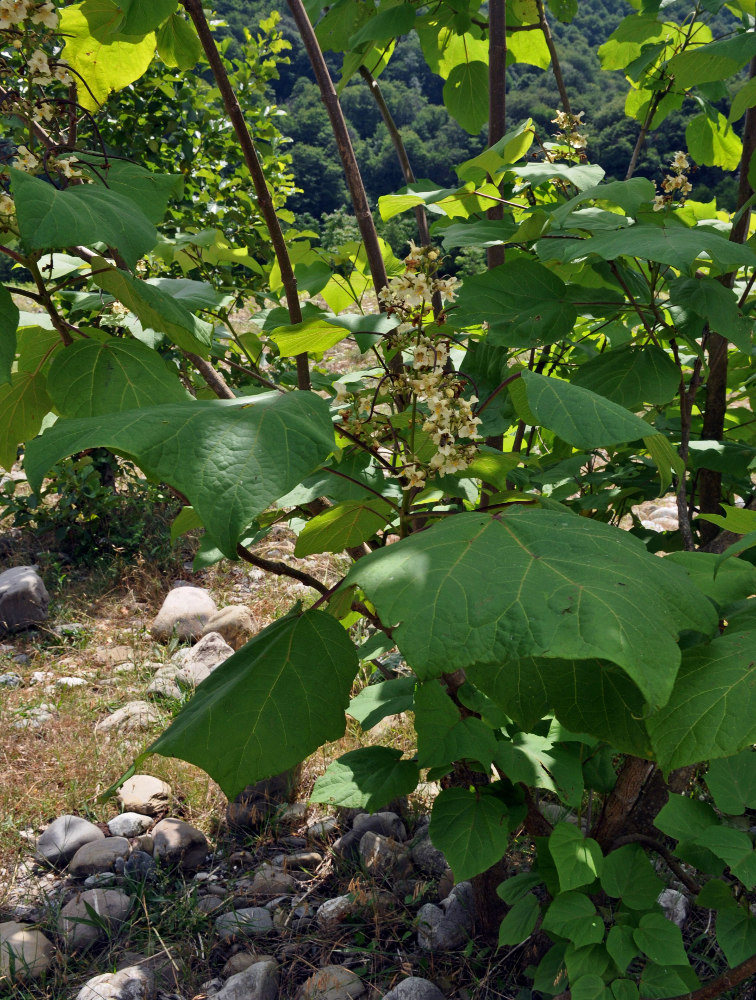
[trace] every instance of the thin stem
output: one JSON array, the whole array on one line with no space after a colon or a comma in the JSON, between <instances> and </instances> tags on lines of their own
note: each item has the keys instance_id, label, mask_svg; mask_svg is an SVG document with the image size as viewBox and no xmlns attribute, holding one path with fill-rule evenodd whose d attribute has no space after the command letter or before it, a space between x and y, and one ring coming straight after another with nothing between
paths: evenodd
<instances>
[{"instance_id":1,"label":"thin stem","mask_svg":"<svg viewBox=\"0 0 756 1000\"><path fill-rule=\"evenodd\" d=\"M634 147L625 177L626 180L632 178L643 146L662 97L666 95L666 91L662 92L657 92L651 102L649 110L643 123Z\"/></svg>"},{"instance_id":2,"label":"thin stem","mask_svg":"<svg viewBox=\"0 0 756 1000\"><path fill-rule=\"evenodd\" d=\"M745 981L756 973L756 954L696 990L685 994L670 998L670 1000L711 1000L722 995Z\"/></svg>"},{"instance_id":3,"label":"thin stem","mask_svg":"<svg viewBox=\"0 0 756 1000\"><path fill-rule=\"evenodd\" d=\"M544 39L550 54L553 74L564 110L567 114L571 114L571 107L564 80L558 55L544 7L543 0L536 0L539 19L539 25L543 33Z\"/></svg>"},{"instance_id":4,"label":"thin stem","mask_svg":"<svg viewBox=\"0 0 756 1000\"><path fill-rule=\"evenodd\" d=\"M180 0L196 29L244 157L245 163L251 175L260 210L269 233L279 267L291 323L296 324L302 322L302 316L293 269L281 228L256 149L247 127L245 119L207 20L200 0ZM307 353L296 356L298 389L309 390L311 386Z\"/></svg>"},{"instance_id":5,"label":"thin stem","mask_svg":"<svg viewBox=\"0 0 756 1000\"><path fill-rule=\"evenodd\" d=\"M54 327L60 335L64 345L69 346L74 342L70 332L71 327L59 313L45 285L43 278L35 260L28 258L23 262L32 275L38 290L40 304L44 307L50 317Z\"/></svg>"},{"instance_id":6,"label":"thin stem","mask_svg":"<svg viewBox=\"0 0 756 1000\"><path fill-rule=\"evenodd\" d=\"M266 559L256 555L240 543L237 546L237 553L241 559L265 571L281 576L286 576L296 580L301 583L316 590L322 595L328 594L330 589L310 574L292 567L285 563Z\"/></svg>"},{"instance_id":7,"label":"thin stem","mask_svg":"<svg viewBox=\"0 0 756 1000\"><path fill-rule=\"evenodd\" d=\"M228 385L222 375L206 360L191 352L183 351L184 355L195 367L199 371L208 387L213 391L218 398L223 399L235 399L236 395Z\"/></svg>"}]
</instances>

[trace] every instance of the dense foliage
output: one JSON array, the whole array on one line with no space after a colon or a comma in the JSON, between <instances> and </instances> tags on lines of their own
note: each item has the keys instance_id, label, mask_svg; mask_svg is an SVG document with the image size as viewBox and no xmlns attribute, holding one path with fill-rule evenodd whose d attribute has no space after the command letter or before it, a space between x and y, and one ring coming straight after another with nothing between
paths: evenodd
<instances>
[{"instance_id":1,"label":"dense foliage","mask_svg":"<svg viewBox=\"0 0 756 1000\"><path fill-rule=\"evenodd\" d=\"M290 179L277 134L242 63L224 63L199 0L138 0L87 0L60 8L30 0L0 0L0 97L6 130L0 199L1 252L33 280L0 289L0 462L9 469L23 446L25 473L37 493L56 461L106 447L185 499L173 532L205 528L198 565L235 557L304 582L317 596L262 631L210 676L148 752L181 757L206 769L231 797L248 783L292 766L344 730L346 709L367 729L391 712L414 711L416 753L378 745L344 755L316 783L315 800L374 810L428 778L441 781L429 829L459 878L474 880L477 932L508 948L538 934L538 960L521 974L534 994L594 1000L718 996L756 972L756 857L749 815L756 806L754 664L756 568L746 560L754 542L753 295L756 255L749 241L756 128L756 8L752 0L677 7L641 0L596 51L603 68L627 77L629 159L619 180L588 159L583 113L571 105L550 23L574 19L576 0L441 3L432 9L407 3L340 0L328 10L288 0L332 128L307 133L324 144L305 166L317 184L334 187L339 155L359 234L327 251L281 207ZM420 236L401 260L378 234L319 43L343 54L343 79L361 74L367 86L344 102L397 98L394 123L412 107L413 90L375 83L413 32L453 119L472 137L488 126L487 141L463 153L447 185L411 177L414 153L434 169L438 150L386 123L407 184L379 199L381 219L414 218ZM708 970L693 968L691 946L657 903L668 870L714 918L717 952ZM506 79L531 72L522 66L551 67L562 104L545 131L531 116L506 127ZM295 556L347 551L354 564L333 587L301 567L262 560L255 544L282 521L298 533ZM636 173L647 135L686 107L684 138L656 182ZM191 109L185 127L142 92L137 129L109 99L150 73L166 98ZM696 197L694 165L727 169L736 176L737 213ZM349 702L360 659L390 674L381 658L397 646L412 673L372 685ZM674 495L680 529L656 534L637 520L639 502ZM238 334L229 315L238 291L274 303L254 315L259 334ZM359 361L341 376L311 363L348 337L360 350ZM446 273L445 255L462 247L487 254L487 264L459 281ZM273 20L250 46L260 62L284 51ZM167 68L188 73L205 53L197 95L153 65L155 51ZM500 865L514 838L530 866L505 880ZM288 96L318 118L313 86L297 82ZM123 155L148 123L142 155L119 159L108 147L124 136ZM577 823L557 821L546 802L575 811ZM214 188L207 163L222 155ZM238 265L255 275L234 287ZM233 83L251 106L244 120ZM430 108L418 97L413 124ZM19 311L25 296L39 311Z\"/></svg>"}]
</instances>

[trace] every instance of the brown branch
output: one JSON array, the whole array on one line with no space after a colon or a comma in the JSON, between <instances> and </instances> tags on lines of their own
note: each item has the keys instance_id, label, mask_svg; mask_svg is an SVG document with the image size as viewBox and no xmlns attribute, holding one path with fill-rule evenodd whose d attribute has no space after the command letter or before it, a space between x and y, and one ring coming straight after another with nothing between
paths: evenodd
<instances>
[{"instance_id":1,"label":"brown branch","mask_svg":"<svg viewBox=\"0 0 756 1000\"><path fill-rule=\"evenodd\" d=\"M291 323L295 324L303 321L294 272L272 198L268 188L257 151L250 134L242 111L204 13L201 0L180 0L196 29L223 101L224 106L233 127L254 186L259 207L269 233L280 271ZM298 389L309 390L311 386L307 354L303 353L296 357Z\"/></svg>"},{"instance_id":2,"label":"brown branch","mask_svg":"<svg viewBox=\"0 0 756 1000\"><path fill-rule=\"evenodd\" d=\"M566 114L571 114L571 107L564 80L558 55L545 10L543 0L536 0L539 19L539 26L542 31L551 59L552 70L563 107Z\"/></svg>"},{"instance_id":3,"label":"brown branch","mask_svg":"<svg viewBox=\"0 0 756 1000\"><path fill-rule=\"evenodd\" d=\"M611 845L626 827L627 819L639 798L644 787L656 767L652 762L633 756L627 756L621 768L614 788L606 798L602 811L590 835L605 850Z\"/></svg>"},{"instance_id":4,"label":"brown branch","mask_svg":"<svg viewBox=\"0 0 756 1000\"><path fill-rule=\"evenodd\" d=\"M720 996L746 980L756 973L756 954L750 958L705 984L698 989L688 993L669 998L669 1000L711 1000Z\"/></svg>"},{"instance_id":5,"label":"brown branch","mask_svg":"<svg viewBox=\"0 0 756 1000\"><path fill-rule=\"evenodd\" d=\"M218 398L223 399L235 399L236 397L234 393L228 385L222 375L207 361L192 352L184 351L184 355L199 371L208 387L213 391Z\"/></svg>"},{"instance_id":6,"label":"brown branch","mask_svg":"<svg viewBox=\"0 0 756 1000\"><path fill-rule=\"evenodd\" d=\"M290 566L284 562L269 560L256 555L240 543L237 543L237 553L241 559L258 568L276 575L289 577L317 591L322 595L329 594L330 589L310 574Z\"/></svg>"}]
</instances>

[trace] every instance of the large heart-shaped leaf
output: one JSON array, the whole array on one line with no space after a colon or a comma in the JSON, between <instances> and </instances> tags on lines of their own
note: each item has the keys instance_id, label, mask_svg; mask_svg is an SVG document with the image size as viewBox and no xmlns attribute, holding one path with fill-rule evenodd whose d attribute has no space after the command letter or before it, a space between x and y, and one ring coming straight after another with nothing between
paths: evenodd
<instances>
[{"instance_id":1,"label":"large heart-shaped leaf","mask_svg":"<svg viewBox=\"0 0 756 1000\"><path fill-rule=\"evenodd\" d=\"M333 448L333 430L327 403L312 393L297 392L285 395L268 394L244 400L178 403L88 418L61 420L27 447L26 468L30 483L38 489L45 474L60 458L91 447L106 447L129 456L146 471L177 488L187 498L201 518L210 536L225 555L235 557L237 541L254 517L315 469Z\"/></svg>"},{"instance_id":2,"label":"large heart-shaped leaf","mask_svg":"<svg viewBox=\"0 0 756 1000\"><path fill-rule=\"evenodd\" d=\"M16 349L16 335L19 319L19 311L10 294L4 286L0 286L0 383L10 383L12 366L15 359Z\"/></svg>"},{"instance_id":3,"label":"large heart-shaped leaf","mask_svg":"<svg viewBox=\"0 0 756 1000\"><path fill-rule=\"evenodd\" d=\"M616 349L605 352L580 366L570 383L596 393L629 410L635 411L644 403L661 405L670 401L674 396L679 386L680 372L670 357L661 349L653 345L641 347L625 345Z\"/></svg>"},{"instance_id":4,"label":"large heart-shaped leaf","mask_svg":"<svg viewBox=\"0 0 756 1000\"><path fill-rule=\"evenodd\" d=\"M402 760L402 750L378 745L351 751L332 763L316 782L310 797L312 801L333 804L346 808L359 808L375 811L398 797L409 794L416 787L419 777L418 763L411 760Z\"/></svg>"},{"instance_id":5,"label":"large heart-shaped leaf","mask_svg":"<svg viewBox=\"0 0 756 1000\"><path fill-rule=\"evenodd\" d=\"M669 697L680 660L676 639L683 628L712 635L718 626L714 608L682 572L650 554L634 537L604 524L548 510L515 508L499 514L463 513L359 560L348 572L345 585L359 584L376 606L383 622L394 627L393 638L421 680L477 664L494 664L529 656L608 659L622 667L653 706L660 707ZM649 607L654 609L654 628L648 628Z\"/></svg>"},{"instance_id":6,"label":"large heart-shaped leaf","mask_svg":"<svg viewBox=\"0 0 756 1000\"><path fill-rule=\"evenodd\" d=\"M161 221L166 211L169 199L173 196L180 196L184 181L182 174L165 174L153 172L127 160L114 160L109 161L106 174L108 188L132 200L152 223L157 223Z\"/></svg>"},{"instance_id":7,"label":"large heart-shaped leaf","mask_svg":"<svg viewBox=\"0 0 756 1000\"><path fill-rule=\"evenodd\" d=\"M77 342L58 354L48 372L47 389L55 405L62 415L69 417L85 417L171 402L187 401L190 397L182 385L175 370L171 370L158 354L138 341L109 338L104 341L92 339Z\"/></svg>"},{"instance_id":8,"label":"large heart-shaped leaf","mask_svg":"<svg viewBox=\"0 0 756 1000\"><path fill-rule=\"evenodd\" d=\"M248 784L297 765L323 743L343 736L350 687L359 666L355 649L343 627L326 612L310 611L300 615L293 613L267 627L220 666L197 688L193 697L148 751L185 760L204 769L231 799Z\"/></svg>"},{"instance_id":9,"label":"large heart-shaped leaf","mask_svg":"<svg viewBox=\"0 0 756 1000\"><path fill-rule=\"evenodd\" d=\"M524 813L524 807L517 807L513 810L493 791L486 788L450 788L442 791L434 802L429 830L432 841L444 854L458 881L466 880L492 866L506 853L510 830L520 822Z\"/></svg>"},{"instance_id":10,"label":"large heart-shaped leaf","mask_svg":"<svg viewBox=\"0 0 756 1000\"><path fill-rule=\"evenodd\" d=\"M11 190L14 198L21 237L30 249L48 250L61 249L80 244L87 246L103 243L118 250L128 265L133 267L142 255L157 243L157 230L131 199L120 193L95 184L85 184L74 186L62 191L34 176L12 168L7 168L11 176Z\"/></svg>"}]
</instances>

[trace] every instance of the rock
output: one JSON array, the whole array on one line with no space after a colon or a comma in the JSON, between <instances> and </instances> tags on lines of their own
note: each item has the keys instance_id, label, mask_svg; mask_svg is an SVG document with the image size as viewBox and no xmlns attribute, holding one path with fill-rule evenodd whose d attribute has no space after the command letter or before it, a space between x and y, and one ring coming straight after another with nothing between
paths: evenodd
<instances>
[{"instance_id":1,"label":"rock","mask_svg":"<svg viewBox=\"0 0 756 1000\"><path fill-rule=\"evenodd\" d=\"M121 890L96 888L82 892L67 903L60 912L58 919L58 931L67 949L71 951L87 949L99 941L103 940L126 919L131 909L133 900ZM90 914L90 910L97 914L95 919Z\"/></svg>"},{"instance_id":2,"label":"rock","mask_svg":"<svg viewBox=\"0 0 756 1000\"><path fill-rule=\"evenodd\" d=\"M297 1000L353 1000L363 994L366 988L361 979L353 972L343 966L328 965L320 969L302 984L297 994Z\"/></svg>"},{"instance_id":3,"label":"rock","mask_svg":"<svg viewBox=\"0 0 756 1000\"><path fill-rule=\"evenodd\" d=\"M172 791L169 784L157 778L147 775L138 774L131 777L124 783L118 792L118 800L124 812L133 812L154 816L168 809L172 800Z\"/></svg>"},{"instance_id":4,"label":"rock","mask_svg":"<svg viewBox=\"0 0 756 1000\"><path fill-rule=\"evenodd\" d=\"M94 650L92 658L96 665L111 669L126 663L133 663L135 658L134 650L131 646L125 645L117 645L113 646L99 647Z\"/></svg>"},{"instance_id":5,"label":"rock","mask_svg":"<svg viewBox=\"0 0 756 1000\"><path fill-rule=\"evenodd\" d=\"M153 638L159 641L167 641L175 635L178 639L194 641L200 639L211 616L216 613L217 607L209 592L201 588L181 583L168 593L158 614L152 624L150 631Z\"/></svg>"},{"instance_id":6,"label":"rock","mask_svg":"<svg viewBox=\"0 0 756 1000\"><path fill-rule=\"evenodd\" d=\"M0 573L0 636L38 624L46 620L48 615L49 595L41 578L32 566L18 566Z\"/></svg>"},{"instance_id":7,"label":"rock","mask_svg":"<svg viewBox=\"0 0 756 1000\"><path fill-rule=\"evenodd\" d=\"M18 674L14 672L0 674L0 687L16 688L23 685L23 678Z\"/></svg>"},{"instance_id":8,"label":"rock","mask_svg":"<svg viewBox=\"0 0 756 1000\"><path fill-rule=\"evenodd\" d=\"M419 977L411 976L401 982L384 996L383 1000L444 1000L444 995L440 989L429 981Z\"/></svg>"},{"instance_id":9,"label":"rock","mask_svg":"<svg viewBox=\"0 0 756 1000\"><path fill-rule=\"evenodd\" d=\"M342 921L356 912L359 907L351 894L346 894L326 900L318 908L316 914L316 921L321 930L328 931L339 925Z\"/></svg>"},{"instance_id":10,"label":"rock","mask_svg":"<svg viewBox=\"0 0 756 1000\"><path fill-rule=\"evenodd\" d=\"M435 847L426 832L423 836L413 842L411 849L412 861L421 872L433 878L440 878L448 868L448 863L443 853Z\"/></svg>"},{"instance_id":11,"label":"rock","mask_svg":"<svg viewBox=\"0 0 756 1000\"><path fill-rule=\"evenodd\" d=\"M307 824L306 830L306 834L309 839L315 839L324 840L338 828L338 820L332 816L328 816L321 819L313 821Z\"/></svg>"},{"instance_id":12,"label":"rock","mask_svg":"<svg viewBox=\"0 0 756 1000\"><path fill-rule=\"evenodd\" d=\"M284 870L304 870L311 871L316 869L323 863L323 857L319 852L313 851L296 851L293 853L283 857L282 862Z\"/></svg>"},{"instance_id":13,"label":"rock","mask_svg":"<svg viewBox=\"0 0 756 1000\"><path fill-rule=\"evenodd\" d=\"M184 871L197 870L204 862L210 847L203 833L186 822L176 818L166 818L157 823L152 832L154 848L153 855L156 859L171 865L177 865Z\"/></svg>"},{"instance_id":14,"label":"rock","mask_svg":"<svg viewBox=\"0 0 756 1000\"><path fill-rule=\"evenodd\" d=\"M14 921L0 922L0 981L6 977L12 981L39 978L51 967L55 953L55 947L42 932L25 924Z\"/></svg>"},{"instance_id":15,"label":"rock","mask_svg":"<svg viewBox=\"0 0 756 1000\"><path fill-rule=\"evenodd\" d=\"M151 854L142 850L136 849L131 854L123 865L122 871L120 871L118 863L116 863L116 871L133 881L141 883L152 880L156 872L156 863Z\"/></svg>"},{"instance_id":16,"label":"rock","mask_svg":"<svg viewBox=\"0 0 756 1000\"><path fill-rule=\"evenodd\" d=\"M128 838L137 837L147 832L151 826L153 821L150 816L134 812L124 812L113 818L107 824L110 833L112 837L124 837Z\"/></svg>"},{"instance_id":17,"label":"rock","mask_svg":"<svg viewBox=\"0 0 756 1000\"><path fill-rule=\"evenodd\" d=\"M220 991L215 996L215 1000L275 1000L278 995L279 974L278 965L274 960L268 959L255 962L242 971L231 976Z\"/></svg>"},{"instance_id":18,"label":"rock","mask_svg":"<svg viewBox=\"0 0 756 1000\"><path fill-rule=\"evenodd\" d=\"M273 930L273 921L270 911L261 907L251 907L232 911L221 915L215 921L215 930L222 941L230 941L237 937L254 937L266 935Z\"/></svg>"},{"instance_id":19,"label":"rock","mask_svg":"<svg viewBox=\"0 0 756 1000\"><path fill-rule=\"evenodd\" d=\"M65 677L60 677L55 680L55 687L62 688L71 689L79 687L86 686L87 682L85 678L74 676L63 676Z\"/></svg>"},{"instance_id":20,"label":"rock","mask_svg":"<svg viewBox=\"0 0 756 1000\"><path fill-rule=\"evenodd\" d=\"M245 787L227 807L226 816L228 824L233 828L244 830L255 830L271 816L282 803L286 803L296 787L299 779L300 768L293 768Z\"/></svg>"},{"instance_id":21,"label":"rock","mask_svg":"<svg viewBox=\"0 0 756 1000\"><path fill-rule=\"evenodd\" d=\"M180 670L180 666L170 663L159 668L147 688L147 694L153 697L162 697L173 698L180 701L183 697L183 693L176 681L176 677Z\"/></svg>"},{"instance_id":22,"label":"rock","mask_svg":"<svg viewBox=\"0 0 756 1000\"><path fill-rule=\"evenodd\" d=\"M203 637L191 651L175 675L175 680L178 685L193 688L210 676L214 669L231 656L235 652L217 632L210 632Z\"/></svg>"},{"instance_id":23,"label":"rock","mask_svg":"<svg viewBox=\"0 0 756 1000\"><path fill-rule=\"evenodd\" d=\"M117 836L105 838L83 845L76 853L69 864L69 873L72 878L82 879L95 874L115 871L116 858L124 860L130 855L130 846L128 840L124 837Z\"/></svg>"},{"instance_id":24,"label":"rock","mask_svg":"<svg viewBox=\"0 0 756 1000\"><path fill-rule=\"evenodd\" d=\"M682 929L686 923L690 908L690 902L686 896L681 892L672 888L667 888L658 896L658 902L662 909L665 917Z\"/></svg>"},{"instance_id":25,"label":"rock","mask_svg":"<svg viewBox=\"0 0 756 1000\"><path fill-rule=\"evenodd\" d=\"M253 895L268 895L272 896L284 894L292 894L298 889L298 884L293 876L269 864L263 864L255 873L250 890Z\"/></svg>"},{"instance_id":26,"label":"rock","mask_svg":"<svg viewBox=\"0 0 756 1000\"><path fill-rule=\"evenodd\" d=\"M156 994L156 988L155 977L148 967L131 966L114 973L107 973L93 977L82 988L77 995L76 1000L153 1000Z\"/></svg>"},{"instance_id":27,"label":"rock","mask_svg":"<svg viewBox=\"0 0 756 1000\"><path fill-rule=\"evenodd\" d=\"M221 972L222 978L227 979L232 976L244 971L252 965L259 961L263 960L252 952L244 951L240 951L231 956L226 962Z\"/></svg>"},{"instance_id":28,"label":"rock","mask_svg":"<svg viewBox=\"0 0 756 1000\"><path fill-rule=\"evenodd\" d=\"M335 854L345 860L356 861L359 857L359 847L363 834L357 831L351 830L333 842L332 849Z\"/></svg>"},{"instance_id":29,"label":"rock","mask_svg":"<svg viewBox=\"0 0 756 1000\"><path fill-rule=\"evenodd\" d=\"M361 860L364 870L375 877L383 877L394 876L405 879L412 871L412 866L409 849L395 841L369 830L361 837L359 849Z\"/></svg>"},{"instance_id":30,"label":"rock","mask_svg":"<svg viewBox=\"0 0 756 1000\"><path fill-rule=\"evenodd\" d=\"M39 837L36 846L36 857L56 867L66 865L80 848L88 843L104 839L103 831L94 824L81 817L70 815L63 815L54 820Z\"/></svg>"},{"instance_id":31,"label":"rock","mask_svg":"<svg viewBox=\"0 0 756 1000\"><path fill-rule=\"evenodd\" d=\"M161 721L160 713L154 706L145 701L135 701L129 703L98 722L95 726L95 733L122 732L132 732L146 730Z\"/></svg>"},{"instance_id":32,"label":"rock","mask_svg":"<svg viewBox=\"0 0 756 1000\"><path fill-rule=\"evenodd\" d=\"M236 651L250 638L254 635L257 630L254 620L248 610L241 606L236 605L222 608L210 617L204 630L204 635L214 632L219 633Z\"/></svg>"},{"instance_id":33,"label":"rock","mask_svg":"<svg viewBox=\"0 0 756 1000\"><path fill-rule=\"evenodd\" d=\"M417 919L418 929L418 946L425 951L451 951L461 948L468 940L472 931L472 887L470 882L463 882L456 885L439 906L429 903L420 908Z\"/></svg>"},{"instance_id":34,"label":"rock","mask_svg":"<svg viewBox=\"0 0 756 1000\"><path fill-rule=\"evenodd\" d=\"M361 813L355 817L352 827L354 831L360 833L373 832L397 841L406 841L407 835L405 825L397 814L392 812L379 812L374 814Z\"/></svg>"},{"instance_id":35,"label":"rock","mask_svg":"<svg viewBox=\"0 0 756 1000\"><path fill-rule=\"evenodd\" d=\"M23 717L14 723L13 727L19 729L39 729L47 722L54 718L56 714L55 707L47 703L41 703L40 705L26 710Z\"/></svg>"},{"instance_id":36,"label":"rock","mask_svg":"<svg viewBox=\"0 0 756 1000\"><path fill-rule=\"evenodd\" d=\"M215 896L209 895L198 898L195 908L198 912L209 915L218 911L224 905L223 900Z\"/></svg>"}]
</instances>

